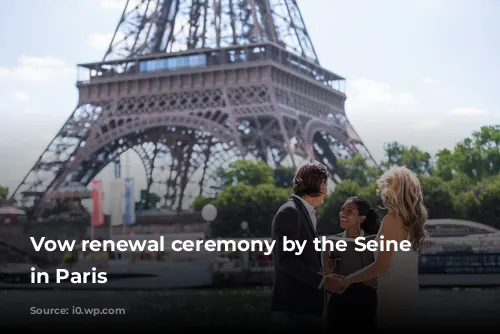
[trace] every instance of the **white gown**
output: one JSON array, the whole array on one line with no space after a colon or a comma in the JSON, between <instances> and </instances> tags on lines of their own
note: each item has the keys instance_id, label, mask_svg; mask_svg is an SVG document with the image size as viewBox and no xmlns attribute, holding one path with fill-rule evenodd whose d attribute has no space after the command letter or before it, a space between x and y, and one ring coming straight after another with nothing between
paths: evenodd
<instances>
[{"instance_id":1,"label":"white gown","mask_svg":"<svg viewBox=\"0 0 500 334\"><path fill-rule=\"evenodd\" d=\"M416 316L416 312L418 307L419 288L418 273L418 261L419 257L418 253L412 250L406 252L400 250L393 253L390 265L387 271L378 276L378 301L377 316L379 325L384 327L388 326L396 329L402 325L412 325ZM375 240L380 243L380 230ZM376 259L378 255L378 250L375 254Z\"/></svg>"}]
</instances>

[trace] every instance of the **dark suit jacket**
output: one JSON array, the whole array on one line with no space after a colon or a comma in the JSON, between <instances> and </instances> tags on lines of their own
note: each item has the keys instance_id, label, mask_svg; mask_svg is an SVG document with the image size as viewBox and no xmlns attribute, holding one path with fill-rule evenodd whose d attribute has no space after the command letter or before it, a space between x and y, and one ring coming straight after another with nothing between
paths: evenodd
<instances>
[{"instance_id":1,"label":"dark suit jacket","mask_svg":"<svg viewBox=\"0 0 500 334\"><path fill-rule=\"evenodd\" d=\"M273 220L271 231L272 239L276 241L273 251L274 271L274 281L271 310L274 311L304 314L322 314L325 304L325 292L322 286L318 288L323 280L322 257L321 252L316 251L313 241L317 236L306 208L300 199L292 196L289 201L280 207ZM283 250L283 239L284 235L289 240L307 241L304 251L299 255L294 254L295 250L291 252Z\"/></svg>"}]
</instances>

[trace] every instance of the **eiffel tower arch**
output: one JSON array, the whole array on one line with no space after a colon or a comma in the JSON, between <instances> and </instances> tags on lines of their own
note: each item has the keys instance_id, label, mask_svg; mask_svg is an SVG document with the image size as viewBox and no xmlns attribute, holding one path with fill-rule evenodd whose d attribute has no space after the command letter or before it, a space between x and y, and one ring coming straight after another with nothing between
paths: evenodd
<instances>
[{"instance_id":1,"label":"eiffel tower arch","mask_svg":"<svg viewBox=\"0 0 500 334\"><path fill-rule=\"evenodd\" d=\"M135 150L144 164L149 188L155 182L164 185L167 204L184 209L194 197L208 193L218 168L238 158L256 158L275 166L286 165L293 166L298 159L316 159L326 164L337 181L341 179L336 167L336 161L359 153L372 163L372 158L346 117L344 106L346 96L344 90L345 79L321 67L296 1L292 0L201 0L194 1L128 0L107 52L101 62L78 65L79 77L77 84L79 100L76 108L13 194L14 198L34 196L43 201L52 192L68 182L79 182L86 185L107 165L115 161L120 154L130 149Z\"/></svg>"}]
</instances>

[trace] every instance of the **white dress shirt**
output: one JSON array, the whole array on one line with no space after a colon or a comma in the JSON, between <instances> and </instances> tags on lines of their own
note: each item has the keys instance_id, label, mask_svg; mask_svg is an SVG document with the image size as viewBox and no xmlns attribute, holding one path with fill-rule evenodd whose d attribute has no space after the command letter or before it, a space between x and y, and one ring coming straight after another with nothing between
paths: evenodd
<instances>
[{"instance_id":1,"label":"white dress shirt","mask_svg":"<svg viewBox=\"0 0 500 334\"><path fill-rule=\"evenodd\" d=\"M299 199L303 203L307 210L309 214L314 230L316 231L317 226L316 211L314 207L309 203L299 196L293 195L295 197ZM318 287L318 289L322 288L325 278L324 276ZM321 255L321 266L323 269L323 258ZM320 274L324 274L324 271L323 273Z\"/></svg>"},{"instance_id":2,"label":"white dress shirt","mask_svg":"<svg viewBox=\"0 0 500 334\"><path fill-rule=\"evenodd\" d=\"M308 212L314 228L315 231L317 226L316 212L314 207L309 203L299 196L293 195L295 197L301 200L302 204L303 203L306 208Z\"/></svg>"}]
</instances>

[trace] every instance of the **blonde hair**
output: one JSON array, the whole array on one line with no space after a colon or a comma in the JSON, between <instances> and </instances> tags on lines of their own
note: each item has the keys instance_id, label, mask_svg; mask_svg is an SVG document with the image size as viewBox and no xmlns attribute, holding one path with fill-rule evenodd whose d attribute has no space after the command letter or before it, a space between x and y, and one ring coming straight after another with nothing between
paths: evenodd
<instances>
[{"instance_id":1,"label":"blonde hair","mask_svg":"<svg viewBox=\"0 0 500 334\"><path fill-rule=\"evenodd\" d=\"M424 225L426 223L428 216L427 210L424 205L422 189L417 175L410 170L405 166L394 166L385 172L377 181L377 192L383 199L385 208L392 213L402 218L405 227L409 234L409 240L412 244L412 248L417 252L419 252L426 236Z\"/></svg>"}]
</instances>

